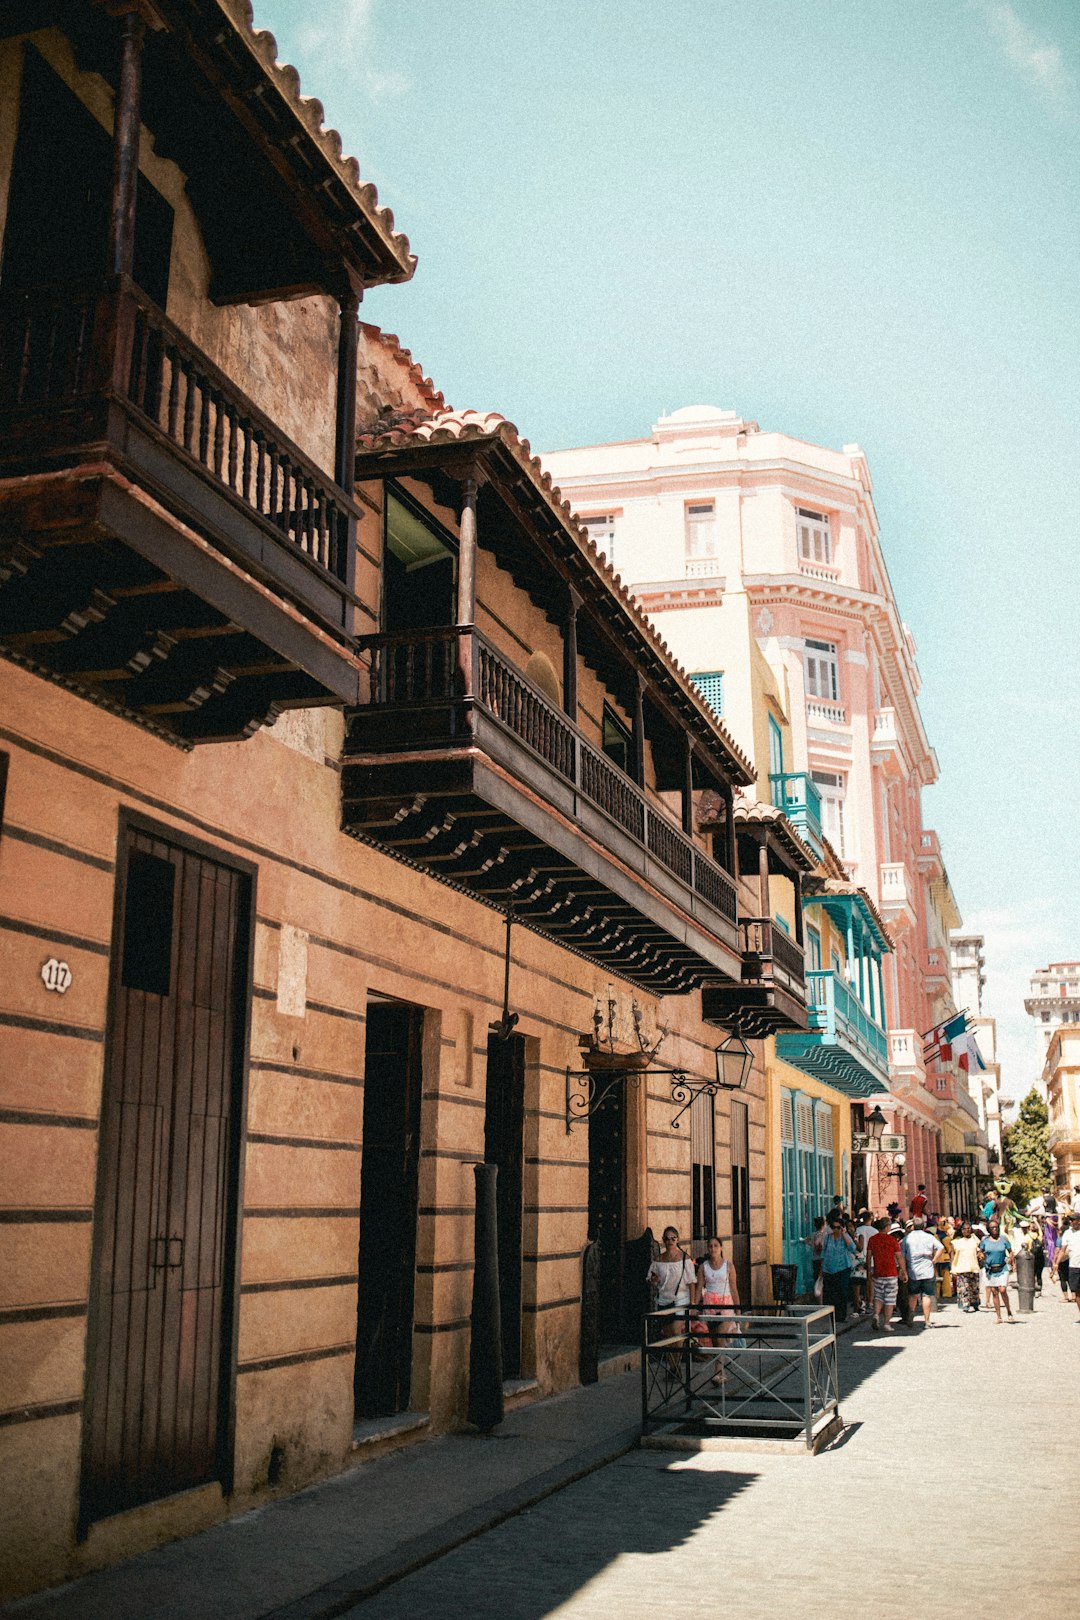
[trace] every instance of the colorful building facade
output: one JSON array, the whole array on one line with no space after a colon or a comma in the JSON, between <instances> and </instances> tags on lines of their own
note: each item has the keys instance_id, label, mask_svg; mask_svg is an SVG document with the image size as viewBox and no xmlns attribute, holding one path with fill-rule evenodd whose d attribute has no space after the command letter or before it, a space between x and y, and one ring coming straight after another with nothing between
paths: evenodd
<instances>
[{"instance_id":1,"label":"colorful building facade","mask_svg":"<svg viewBox=\"0 0 1080 1620\"><path fill-rule=\"evenodd\" d=\"M646 439L555 451L544 462L690 671L725 693L725 709L737 731L740 715L726 703L732 677L724 662L731 637L719 627L730 617L746 624L790 700L791 745L782 759L774 736L771 774L804 776L820 807L821 825L851 881L871 898L893 941L883 977L889 1046L888 1082L878 1099L893 1129L909 1138L906 1159L888 1191L903 1204L924 1183L933 1206L941 1203L942 1104L953 1114L953 1094L941 1095L924 1062L922 1035L931 1026L935 999L948 985L948 944L931 943L933 870L928 867L921 808L921 790L937 778L937 762L920 718L915 643L899 614L881 546L868 462L857 445L834 451L760 428L731 411L692 405L659 419Z\"/></svg>"}]
</instances>

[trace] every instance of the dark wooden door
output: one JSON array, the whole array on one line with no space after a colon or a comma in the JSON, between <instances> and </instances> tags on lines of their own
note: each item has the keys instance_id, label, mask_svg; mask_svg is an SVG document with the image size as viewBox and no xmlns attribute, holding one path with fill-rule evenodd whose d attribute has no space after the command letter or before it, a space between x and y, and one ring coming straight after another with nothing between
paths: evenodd
<instances>
[{"instance_id":1,"label":"dark wooden door","mask_svg":"<svg viewBox=\"0 0 1080 1620\"><path fill-rule=\"evenodd\" d=\"M488 1039L485 1129L485 1162L497 1165L496 1202L503 1372L507 1379L521 1376L522 1220L524 1128L524 1037L514 1036L508 1040Z\"/></svg>"},{"instance_id":2,"label":"dark wooden door","mask_svg":"<svg viewBox=\"0 0 1080 1620\"><path fill-rule=\"evenodd\" d=\"M387 1416L408 1409L411 1383L421 1088L421 1009L395 1002L370 1001L367 1011L364 1111L361 1184L357 1338L354 1377L354 1406L357 1419Z\"/></svg>"},{"instance_id":3,"label":"dark wooden door","mask_svg":"<svg viewBox=\"0 0 1080 1620\"><path fill-rule=\"evenodd\" d=\"M119 964L112 1005L99 1165L98 1246L88 1359L88 1403L81 1512L84 1522L224 1475L231 1334L250 884L245 874L146 832L128 827L123 854Z\"/></svg>"},{"instance_id":4,"label":"dark wooden door","mask_svg":"<svg viewBox=\"0 0 1080 1620\"><path fill-rule=\"evenodd\" d=\"M623 1085L616 1085L605 1100L603 1106L589 1118L589 1236L599 1243L598 1306L600 1343L620 1343L626 1330L623 1321L623 1283L625 1228L625 1186L626 1140L624 1094Z\"/></svg>"},{"instance_id":5,"label":"dark wooden door","mask_svg":"<svg viewBox=\"0 0 1080 1620\"><path fill-rule=\"evenodd\" d=\"M731 1104L731 1169L732 1227L731 1260L736 1272L741 1303L745 1306L751 1305L750 1196L749 1177L748 1108L746 1104L733 1100Z\"/></svg>"}]
</instances>

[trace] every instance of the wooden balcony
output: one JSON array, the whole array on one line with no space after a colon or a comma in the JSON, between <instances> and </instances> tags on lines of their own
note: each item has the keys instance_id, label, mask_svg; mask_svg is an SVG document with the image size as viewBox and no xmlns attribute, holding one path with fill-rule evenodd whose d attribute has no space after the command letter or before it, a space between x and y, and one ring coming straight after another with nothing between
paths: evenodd
<instances>
[{"instance_id":1,"label":"wooden balcony","mask_svg":"<svg viewBox=\"0 0 1080 1620\"><path fill-rule=\"evenodd\" d=\"M742 918L739 924L742 970L741 983L737 986L707 986L702 993L703 1015L706 1021L729 1026L737 1022L743 1034L759 1038L784 1030L805 1031L809 1027L803 950L770 918Z\"/></svg>"},{"instance_id":2,"label":"wooden balcony","mask_svg":"<svg viewBox=\"0 0 1080 1620\"><path fill-rule=\"evenodd\" d=\"M119 276L102 288L56 289L7 296L0 307L0 647L30 666L187 743L244 737L282 708L356 700L352 576L356 507L129 279Z\"/></svg>"},{"instance_id":3,"label":"wooden balcony","mask_svg":"<svg viewBox=\"0 0 1080 1620\"><path fill-rule=\"evenodd\" d=\"M478 632L467 626L361 638L359 647L371 660L369 696L349 717L343 784L345 829L518 916L522 921L641 986L665 993L686 993L709 979L741 980L735 881L650 800L648 796Z\"/></svg>"}]
</instances>

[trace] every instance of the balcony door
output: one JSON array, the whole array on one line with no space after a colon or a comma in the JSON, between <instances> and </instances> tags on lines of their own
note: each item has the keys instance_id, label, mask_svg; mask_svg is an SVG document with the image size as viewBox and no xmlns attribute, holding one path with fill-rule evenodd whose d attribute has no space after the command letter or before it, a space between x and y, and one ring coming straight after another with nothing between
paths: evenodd
<instances>
[{"instance_id":1,"label":"balcony door","mask_svg":"<svg viewBox=\"0 0 1080 1620\"><path fill-rule=\"evenodd\" d=\"M456 622L456 556L451 537L404 491L388 487L386 501L382 619L384 633L395 634L412 630L448 627Z\"/></svg>"},{"instance_id":2,"label":"balcony door","mask_svg":"<svg viewBox=\"0 0 1080 1620\"><path fill-rule=\"evenodd\" d=\"M506 1040L488 1039L485 1127L485 1161L498 1167L496 1190L497 1236L503 1370L505 1378L521 1377L522 1293L522 1211L523 1189L525 1040L521 1035Z\"/></svg>"},{"instance_id":3,"label":"balcony door","mask_svg":"<svg viewBox=\"0 0 1080 1620\"><path fill-rule=\"evenodd\" d=\"M82 1524L214 1479L226 1480L235 1243L239 1174L250 880L243 872L135 826L126 827L123 842L117 972L110 1012L101 1130L94 1279L91 1298L81 1509Z\"/></svg>"},{"instance_id":4,"label":"balcony door","mask_svg":"<svg viewBox=\"0 0 1080 1620\"><path fill-rule=\"evenodd\" d=\"M12 166L4 241L2 284L4 294L47 286L104 280L106 269L112 166L112 137L30 44L24 46L19 123ZM133 278L163 310L167 300L174 215L172 207L140 172L137 192Z\"/></svg>"},{"instance_id":5,"label":"balcony door","mask_svg":"<svg viewBox=\"0 0 1080 1620\"><path fill-rule=\"evenodd\" d=\"M422 1065L421 1059L422 1009L407 1004L373 999L368 1002L367 1013L359 1242L357 1335L354 1375L354 1406L357 1419L389 1416L408 1409L411 1387Z\"/></svg>"}]
</instances>

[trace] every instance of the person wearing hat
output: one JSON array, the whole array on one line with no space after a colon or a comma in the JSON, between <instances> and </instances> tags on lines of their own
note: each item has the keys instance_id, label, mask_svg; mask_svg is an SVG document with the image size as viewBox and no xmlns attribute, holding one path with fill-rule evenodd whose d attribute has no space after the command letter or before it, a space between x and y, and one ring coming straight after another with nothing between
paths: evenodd
<instances>
[{"instance_id":1,"label":"person wearing hat","mask_svg":"<svg viewBox=\"0 0 1080 1620\"><path fill-rule=\"evenodd\" d=\"M1060 1249L1059 1276L1067 1272L1067 1288L1080 1312L1080 1209L1070 1215L1068 1228L1061 1236Z\"/></svg>"},{"instance_id":2,"label":"person wearing hat","mask_svg":"<svg viewBox=\"0 0 1080 1620\"><path fill-rule=\"evenodd\" d=\"M908 1291L914 1321L915 1300L920 1300L924 1327L932 1326L932 1315L936 1293L936 1278L935 1265L945 1254L944 1248L935 1234L927 1230L925 1218L920 1215L913 1218L912 1229L903 1240L902 1249L908 1276Z\"/></svg>"}]
</instances>

